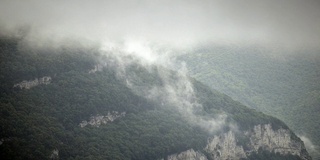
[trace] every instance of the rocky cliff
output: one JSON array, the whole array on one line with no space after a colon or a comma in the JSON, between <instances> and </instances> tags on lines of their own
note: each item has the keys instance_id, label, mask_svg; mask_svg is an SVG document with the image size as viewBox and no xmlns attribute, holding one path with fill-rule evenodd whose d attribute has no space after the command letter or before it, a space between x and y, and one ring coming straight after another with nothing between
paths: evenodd
<instances>
[{"instance_id":1,"label":"rocky cliff","mask_svg":"<svg viewBox=\"0 0 320 160\"><path fill-rule=\"evenodd\" d=\"M261 147L266 150L271 151L282 154L289 154L301 156L304 154L300 152L304 149L304 144L299 141L295 141L291 139L291 135L289 130L281 129L276 130L278 131L274 131L271 126L271 125L267 124L269 125L259 125L255 126L252 132L248 132L246 133L250 138L250 148L251 148L255 151L256 151Z\"/></svg>"},{"instance_id":2,"label":"rocky cliff","mask_svg":"<svg viewBox=\"0 0 320 160\"><path fill-rule=\"evenodd\" d=\"M30 81L25 80L19 83L13 85L15 86L12 87L16 88L14 87L19 87L21 89L29 89L33 87L37 86L41 84L46 84L46 85L51 83L52 78L49 76L44 76L44 77L33 79L35 80L28 80Z\"/></svg>"},{"instance_id":3,"label":"rocky cliff","mask_svg":"<svg viewBox=\"0 0 320 160\"><path fill-rule=\"evenodd\" d=\"M198 151L195 151L192 149L185 151L178 154L175 154L168 156L167 160L208 160L206 156L202 153Z\"/></svg>"},{"instance_id":4,"label":"rocky cliff","mask_svg":"<svg viewBox=\"0 0 320 160\"><path fill-rule=\"evenodd\" d=\"M213 159L235 159L246 158L246 155L244 150L242 146L237 145L237 140L233 132L231 131L230 131L226 133L218 136L214 136L213 138L209 138L207 144L206 148L205 146L205 151L211 155Z\"/></svg>"},{"instance_id":5,"label":"rocky cliff","mask_svg":"<svg viewBox=\"0 0 320 160\"><path fill-rule=\"evenodd\" d=\"M207 140L207 144L203 151L207 156L199 151L195 151L192 149L176 154L171 155L167 157L168 160L191 159L208 159L221 160L232 159L234 160L245 159L253 153L257 153L259 149L275 153L282 155L290 155L299 156L303 160L310 160L311 158L306 151L304 144L300 139L294 138L291 134L290 130L279 128L281 129L274 130L270 124L264 125L257 125L251 130L242 132L238 131L236 132L232 131L216 136L212 137ZM239 137L235 135L245 135L241 138L246 139L246 141L240 143Z\"/></svg>"},{"instance_id":6,"label":"rocky cliff","mask_svg":"<svg viewBox=\"0 0 320 160\"><path fill-rule=\"evenodd\" d=\"M113 112L108 112L108 114L104 116L105 115L99 115L91 116L89 121L84 120L78 125L82 128L88 125L89 125L93 126L98 127L102 124L107 124L109 122L113 122L114 120L125 116L126 112L124 112L120 113L116 111L111 111Z\"/></svg>"}]
</instances>

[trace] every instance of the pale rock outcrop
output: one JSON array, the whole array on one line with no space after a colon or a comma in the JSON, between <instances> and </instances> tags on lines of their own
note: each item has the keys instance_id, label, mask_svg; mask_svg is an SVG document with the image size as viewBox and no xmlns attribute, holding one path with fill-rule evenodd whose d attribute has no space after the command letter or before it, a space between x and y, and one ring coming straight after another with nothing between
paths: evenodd
<instances>
[{"instance_id":1,"label":"pale rock outcrop","mask_svg":"<svg viewBox=\"0 0 320 160\"><path fill-rule=\"evenodd\" d=\"M236 139L234 133L231 131L230 131L226 133L218 136L214 136L214 137L209 139L205 148L205 151L211 155L213 159L217 160L232 159L236 159L245 158L246 156L245 152L242 146L237 146L236 141Z\"/></svg>"},{"instance_id":2,"label":"pale rock outcrop","mask_svg":"<svg viewBox=\"0 0 320 160\"><path fill-rule=\"evenodd\" d=\"M100 64L98 64L94 66L94 68L89 71L89 74L94 73L98 71L102 71L102 70L104 66Z\"/></svg>"},{"instance_id":3,"label":"pale rock outcrop","mask_svg":"<svg viewBox=\"0 0 320 160\"><path fill-rule=\"evenodd\" d=\"M277 130L273 130L272 126L270 124L258 125L254 126L253 130L246 131L244 132L239 132L249 139L246 143L246 147L237 144L237 138L232 130L228 132L208 139L207 144L204 150L211 159L218 160L225 160L229 159L238 160L242 158L246 158L254 152L258 152L259 148L282 155L295 155L299 156L303 160L311 160L311 158L307 152L303 142L297 139L292 139L290 130L281 128ZM198 151L193 151L193 149L192 149L176 154L171 155L173 160L178 159L177 160L181 157L186 160L193 159L193 155L202 154L206 159L205 155ZM168 159L171 157L169 155Z\"/></svg>"},{"instance_id":4,"label":"pale rock outcrop","mask_svg":"<svg viewBox=\"0 0 320 160\"><path fill-rule=\"evenodd\" d=\"M174 154L167 157L167 160L208 160L206 156L202 153L197 151L192 150L194 149L189 149L189 150L182 152L178 154Z\"/></svg>"},{"instance_id":5,"label":"pale rock outcrop","mask_svg":"<svg viewBox=\"0 0 320 160\"><path fill-rule=\"evenodd\" d=\"M91 116L89 121L84 120L78 125L83 128L84 127L88 125L89 125L93 126L98 127L102 124L107 124L109 122L113 122L114 120L125 116L126 112L124 112L120 113L116 111L112 111L111 114L109 111L108 114L104 116L102 115Z\"/></svg>"},{"instance_id":6,"label":"pale rock outcrop","mask_svg":"<svg viewBox=\"0 0 320 160\"><path fill-rule=\"evenodd\" d=\"M54 149L51 154L50 157L50 159L54 160L59 159L59 150L58 149Z\"/></svg>"},{"instance_id":7,"label":"pale rock outcrop","mask_svg":"<svg viewBox=\"0 0 320 160\"><path fill-rule=\"evenodd\" d=\"M33 87L37 86L41 84L45 84L46 85L51 83L52 78L49 76L44 76L46 77L37 78L34 80L27 81L25 80L19 83L13 85L15 86L12 87L16 88L14 87L19 87L21 89L29 89Z\"/></svg>"},{"instance_id":8,"label":"pale rock outcrop","mask_svg":"<svg viewBox=\"0 0 320 160\"><path fill-rule=\"evenodd\" d=\"M264 150L273 151L276 153L279 153L283 155L288 154L296 155L300 156L300 154L302 147L302 143L295 141L291 140L291 135L289 130L282 129L282 128L275 131L273 130L271 124L266 124L268 125L258 125L254 127L253 132L249 133L245 133L250 136L250 141L251 145L255 151L259 151L258 150L261 146Z\"/></svg>"}]
</instances>

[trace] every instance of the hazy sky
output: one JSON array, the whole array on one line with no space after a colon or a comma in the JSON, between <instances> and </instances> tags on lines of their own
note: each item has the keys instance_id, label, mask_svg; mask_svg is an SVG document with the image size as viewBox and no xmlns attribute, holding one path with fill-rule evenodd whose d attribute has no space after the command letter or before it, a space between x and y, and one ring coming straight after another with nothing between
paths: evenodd
<instances>
[{"instance_id":1,"label":"hazy sky","mask_svg":"<svg viewBox=\"0 0 320 160\"><path fill-rule=\"evenodd\" d=\"M281 45L292 48L309 47L320 48L320 0L314 0L206 0L130 0L33 0L0 0L0 24L5 27L9 28L13 28L20 25L30 25L34 37L41 37L60 38L73 36L74 37L84 37L93 40L123 40L129 38L146 40L155 43L165 43L183 46L205 42L242 44Z\"/></svg>"}]
</instances>

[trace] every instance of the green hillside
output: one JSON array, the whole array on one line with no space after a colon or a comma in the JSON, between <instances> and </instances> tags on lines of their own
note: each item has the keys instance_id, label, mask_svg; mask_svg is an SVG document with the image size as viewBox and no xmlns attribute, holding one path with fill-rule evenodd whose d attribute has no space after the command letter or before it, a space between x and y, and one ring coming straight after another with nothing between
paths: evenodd
<instances>
[{"instance_id":1,"label":"green hillside","mask_svg":"<svg viewBox=\"0 0 320 160\"><path fill-rule=\"evenodd\" d=\"M172 154L181 152L191 148L201 151L206 144L208 137L231 130L230 124L236 125L239 131L252 129L254 125L271 124L274 129L289 129L284 123L277 119L248 108L238 102L234 101L229 97L214 90L193 79L186 77L193 84L195 97L202 107L189 113L171 103L160 97L154 100L139 94L144 87L161 87L167 84L164 80L159 78L160 72L172 77L168 80L176 83L180 76L179 73L156 66L150 66L149 70L137 63L133 63L125 66L126 75L134 78L129 80L135 85L143 87L129 88L124 79L119 78L119 74L117 68L122 65L115 63L113 58L100 54L97 49L80 47L72 48L65 47L47 50L21 47L18 38L1 37L0 42L1 61L0 68L1 95L0 102L0 159L129 159L160 159ZM202 120L211 120L223 115L227 116L225 124L219 129L209 132L204 128L187 120L186 115L198 116ZM103 125L96 127L92 125L82 126L85 120L90 121L90 117L97 115L107 115L118 112L126 114ZM271 152L261 151L248 158L255 159L276 159L301 158L291 155L282 155ZM31 81L44 76L51 76L50 82L38 85L28 89L13 86L24 81ZM89 73L99 61L104 61L107 65L95 73ZM292 133L291 138L299 142L301 140ZM244 138L239 142L246 146L248 140ZM134 60L129 55L128 59Z\"/></svg>"},{"instance_id":2,"label":"green hillside","mask_svg":"<svg viewBox=\"0 0 320 160\"><path fill-rule=\"evenodd\" d=\"M316 145L320 146L319 132L320 116L320 82L320 59L319 52L313 51L287 51L287 53L279 53L259 47L213 46L206 46L192 51L188 54L181 56L180 59L186 62L191 75L200 81L214 88L251 108L256 109L265 113L276 117L282 120L297 133L307 137ZM313 151L314 156L319 158L320 148Z\"/></svg>"}]
</instances>

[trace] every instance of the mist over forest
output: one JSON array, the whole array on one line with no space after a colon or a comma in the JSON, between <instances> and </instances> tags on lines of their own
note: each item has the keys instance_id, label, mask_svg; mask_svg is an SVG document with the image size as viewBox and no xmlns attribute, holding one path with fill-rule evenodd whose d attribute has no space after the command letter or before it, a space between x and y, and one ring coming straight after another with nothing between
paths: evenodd
<instances>
[{"instance_id":1,"label":"mist over forest","mask_svg":"<svg viewBox=\"0 0 320 160\"><path fill-rule=\"evenodd\" d=\"M22 1L14 0L0 0L1 78L1 101L2 127L4 131L0 133L1 150L9 157L15 153L14 149L20 150L29 149L26 154L15 158L23 158L37 145L41 146L33 158L50 156L49 150L60 151L60 158L69 158L80 159L86 157L108 159L141 159L166 158L191 148L211 159L215 157L205 147L205 143L211 141L208 137L234 131L237 138L237 144L243 145L245 149L253 147L246 140L244 130L252 130L259 125L270 125L275 129L286 129L297 142L304 141L299 153L300 159L305 159L304 145L314 160L320 158L320 143L318 126L320 122L320 30L320 2L316 0L301 1L297 0L268 1L258 0L225 1L213 0L197 1L193 0L161 1L135 0L126 1L80 0L61 1L37 0ZM99 128L94 128L95 133L86 128L76 128L85 120L100 114L119 113L124 114L112 115L116 117L127 116L123 119ZM249 159L262 159L266 157L279 156L275 150L271 151L261 149L242 157ZM53 137L47 136L47 130L41 123L38 128L28 129L33 123L38 124L45 115L52 118L43 120L58 132ZM21 84L36 80L39 84L41 77L50 77L50 85L24 89ZM77 151L71 148L84 143L95 151L86 152L84 147ZM23 125L26 129L15 131L19 118L26 120ZM40 137L34 147L26 144L36 135ZM112 155L108 153L99 157L101 148L113 150ZM99 144L106 139L113 142L108 146ZM154 148L143 154L142 148L151 146ZM39 143L47 137L51 140L46 145ZM21 134L24 130L31 134L31 138ZM158 121L166 118L165 122L157 126ZM121 138L128 139L128 144L121 142ZM46 106L42 113L39 109L41 105ZM32 94L42 97L38 101ZM96 138L92 144L88 137L94 139L96 133ZM32 114L39 116L39 119L33 118ZM38 130L45 130L41 136ZM103 132L108 130L108 138ZM63 113L67 119L58 115ZM56 95L51 100L50 94ZM24 104L31 109L23 108ZM117 137L117 129L121 136ZM151 122L146 122L144 116ZM170 129L178 126L176 130ZM21 149L18 144L23 144Z\"/></svg>"}]
</instances>

